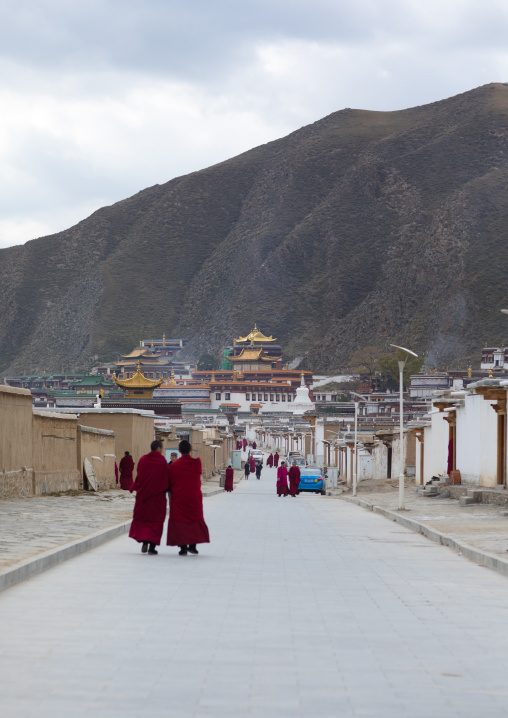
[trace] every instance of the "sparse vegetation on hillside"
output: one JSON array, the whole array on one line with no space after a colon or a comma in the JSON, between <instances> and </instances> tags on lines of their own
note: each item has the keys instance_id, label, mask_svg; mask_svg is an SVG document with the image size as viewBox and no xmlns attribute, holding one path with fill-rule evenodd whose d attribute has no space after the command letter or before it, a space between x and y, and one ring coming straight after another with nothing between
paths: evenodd
<instances>
[{"instance_id":1,"label":"sparse vegetation on hillside","mask_svg":"<svg viewBox=\"0 0 508 718\"><path fill-rule=\"evenodd\" d=\"M375 346L384 355L390 342L408 345L419 353L438 354L442 363L475 360L482 342L500 343L507 337L506 320L497 309L508 304L506 277L508 265L508 86L493 83L441 102L397 112L342 110L296 132L207 169L154 187L98 212L67 231L0 252L0 370L6 372L86 367L91 357L129 351L143 335L171 335L189 337L188 354L218 356L223 346L258 322L277 338L288 358L303 354L302 364L321 372L344 368L357 350Z\"/></svg>"}]
</instances>

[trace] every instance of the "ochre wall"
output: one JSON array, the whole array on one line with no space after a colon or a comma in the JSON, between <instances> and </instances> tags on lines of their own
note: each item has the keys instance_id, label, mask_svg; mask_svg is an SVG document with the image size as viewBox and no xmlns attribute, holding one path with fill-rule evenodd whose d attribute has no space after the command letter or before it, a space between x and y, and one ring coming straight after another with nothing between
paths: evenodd
<instances>
[{"instance_id":1,"label":"ochre wall","mask_svg":"<svg viewBox=\"0 0 508 718\"><path fill-rule=\"evenodd\" d=\"M151 443L155 438L154 423L154 417L118 412L90 413L82 412L79 418L80 423L87 426L114 431L115 435L115 452L117 465L128 449L136 464L141 456L149 452Z\"/></svg>"},{"instance_id":2,"label":"ochre wall","mask_svg":"<svg viewBox=\"0 0 508 718\"><path fill-rule=\"evenodd\" d=\"M114 467L115 463L115 435L113 431L78 425L77 430L77 466L81 482L81 488L84 484L83 478L84 462L85 457L89 460L95 470L97 477L99 490L104 490L113 489L117 487Z\"/></svg>"},{"instance_id":3,"label":"ochre wall","mask_svg":"<svg viewBox=\"0 0 508 718\"><path fill-rule=\"evenodd\" d=\"M0 496L4 498L28 496L33 493L32 436L32 397L29 390L16 388L0 385Z\"/></svg>"},{"instance_id":4,"label":"ochre wall","mask_svg":"<svg viewBox=\"0 0 508 718\"><path fill-rule=\"evenodd\" d=\"M80 487L80 475L77 469L76 461L77 443L77 417L73 415L34 411L32 421L32 441L34 477L33 495L40 495L60 491L75 490Z\"/></svg>"}]
</instances>

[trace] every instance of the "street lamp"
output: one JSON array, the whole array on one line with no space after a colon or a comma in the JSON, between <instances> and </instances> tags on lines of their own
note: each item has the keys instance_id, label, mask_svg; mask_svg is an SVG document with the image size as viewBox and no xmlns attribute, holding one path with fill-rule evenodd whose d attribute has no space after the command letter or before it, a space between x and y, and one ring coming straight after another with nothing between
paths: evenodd
<instances>
[{"instance_id":1,"label":"street lamp","mask_svg":"<svg viewBox=\"0 0 508 718\"><path fill-rule=\"evenodd\" d=\"M357 454L357 437L358 413L359 401L354 402L355 406L354 436L354 453L353 476L353 496L356 496L357 488L357 469L358 465Z\"/></svg>"},{"instance_id":2,"label":"street lamp","mask_svg":"<svg viewBox=\"0 0 508 718\"><path fill-rule=\"evenodd\" d=\"M403 448L403 372L409 355L418 358L418 355L412 351L404 347L392 344L389 345L393 347L399 349L407 354L406 359L398 361L399 371L399 404L400 418L399 433L400 455L399 491L399 510L404 510L404 463L403 459L404 455Z\"/></svg>"}]
</instances>

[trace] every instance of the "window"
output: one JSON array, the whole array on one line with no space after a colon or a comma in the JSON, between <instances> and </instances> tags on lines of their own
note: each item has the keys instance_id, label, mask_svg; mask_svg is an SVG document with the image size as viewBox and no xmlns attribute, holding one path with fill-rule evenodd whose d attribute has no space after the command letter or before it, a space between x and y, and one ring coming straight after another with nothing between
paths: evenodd
<instances>
[{"instance_id":1,"label":"window","mask_svg":"<svg viewBox=\"0 0 508 718\"><path fill-rule=\"evenodd\" d=\"M230 401L231 397L230 393L225 393L225 399L226 401Z\"/></svg>"},{"instance_id":2,"label":"window","mask_svg":"<svg viewBox=\"0 0 508 718\"><path fill-rule=\"evenodd\" d=\"M262 394L258 394L258 401L262 401Z\"/></svg>"},{"instance_id":3,"label":"window","mask_svg":"<svg viewBox=\"0 0 508 718\"><path fill-rule=\"evenodd\" d=\"M291 395L289 393L287 398L288 402L289 402L293 399L291 399Z\"/></svg>"},{"instance_id":4,"label":"window","mask_svg":"<svg viewBox=\"0 0 508 718\"><path fill-rule=\"evenodd\" d=\"M246 401L250 401L250 393L246 393Z\"/></svg>"},{"instance_id":5,"label":"window","mask_svg":"<svg viewBox=\"0 0 508 718\"><path fill-rule=\"evenodd\" d=\"M270 401L272 401L273 403L274 399L274 394L270 394Z\"/></svg>"},{"instance_id":6,"label":"window","mask_svg":"<svg viewBox=\"0 0 508 718\"><path fill-rule=\"evenodd\" d=\"M277 402L280 401L280 394L276 394L276 400Z\"/></svg>"},{"instance_id":7,"label":"window","mask_svg":"<svg viewBox=\"0 0 508 718\"><path fill-rule=\"evenodd\" d=\"M282 394L282 400L284 403L286 399L286 395L284 394Z\"/></svg>"},{"instance_id":8,"label":"window","mask_svg":"<svg viewBox=\"0 0 508 718\"><path fill-rule=\"evenodd\" d=\"M221 393L219 392L218 391L215 395L215 399L217 400L221 400Z\"/></svg>"},{"instance_id":9,"label":"window","mask_svg":"<svg viewBox=\"0 0 508 718\"><path fill-rule=\"evenodd\" d=\"M268 401L268 394L264 394L264 401Z\"/></svg>"}]
</instances>

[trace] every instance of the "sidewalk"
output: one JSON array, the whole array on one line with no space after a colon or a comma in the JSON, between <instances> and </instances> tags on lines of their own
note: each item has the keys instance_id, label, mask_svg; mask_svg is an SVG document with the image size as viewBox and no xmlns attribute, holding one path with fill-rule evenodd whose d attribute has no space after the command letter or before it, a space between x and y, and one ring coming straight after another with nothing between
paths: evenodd
<instances>
[{"instance_id":1,"label":"sidewalk","mask_svg":"<svg viewBox=\"0 0 508 718\"><path fill-rule=\"evenodd\" d=\"M360 490L356 498L349 493L332 495L331 497L354 503L376 512L411 529L424 534L430 539L454 548L473 560L508 575L508 518L506 507L493 504L475 504L460 507L458 498L431 498L419 496L413 484L405 489L405 511L398 511L398 486L388 489L385 484L382 491L365 492ZM468 553L467 546L473 550Z\"/></svg>"}]
</instances>

